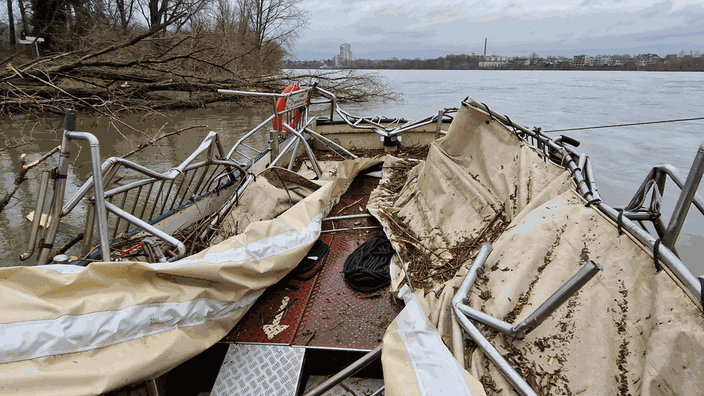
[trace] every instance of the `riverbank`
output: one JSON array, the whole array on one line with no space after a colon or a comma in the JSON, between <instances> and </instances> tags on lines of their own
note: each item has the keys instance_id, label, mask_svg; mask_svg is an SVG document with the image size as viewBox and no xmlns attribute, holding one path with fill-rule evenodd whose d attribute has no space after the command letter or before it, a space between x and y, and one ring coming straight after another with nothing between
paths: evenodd
<instances>
[{"instance_id":1,"label":"riverbank","mask_svg":"<svg viewBox=\"0 0 704 396\"><path fill-rule=\"evenodd\" d=\"M521 58L506 60L490 61L478 56L468 55L449 55L434 59L385 59L381 60L359 59L339 68L344 69L395 70L533 70L553 70L566 71L570 70L589 71L659 71L682 72L704 72L704 58L685 57L672 59L652 58L647 61L652 63L639 62L632 60L620 59L615 65L590 66L583 63L575 65L571 58L558 58L554 59L536 58ZM301 61L284 60L284 68L297 69L337 69L327 60ZM504 58L502 57L487 57L487 59Z\"/></svg>"}]
</instances>

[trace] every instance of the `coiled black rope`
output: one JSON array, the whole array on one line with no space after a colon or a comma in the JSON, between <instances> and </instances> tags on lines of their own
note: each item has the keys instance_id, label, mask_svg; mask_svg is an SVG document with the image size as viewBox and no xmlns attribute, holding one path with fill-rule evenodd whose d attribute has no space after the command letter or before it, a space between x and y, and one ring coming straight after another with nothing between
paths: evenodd
<instances>
[{"instance_id":1,"label":"coiled black rope","mask_svg":"<svg viewBox=\"0 0 704 396\"><path fill-rule=\"evenodd\" d=\"M356 291L364 293L369 293L377 291L389 285L390 283L389 265L391 258L395 253L394 249L388 239L384 236L377 236L370 239L360 246L349 255L345 261L343 269L344 278L349 287Z\"/></svg>"},{"instance_id":2,"label":"coiled black rope","mask_svg":"<svg viewBox=\"0 0 704 396\"><path fill-rule=\"evenodd\" d=\"M297 279L304 280L309 279L323 267L329 254L330 249L328 245L320 240L317 240L313 246L312 246L307 255L296 268L296 273ZM317 270L311 274L310 272L315 268ZM317 263L321 263L321 265L316 268Z\"/></svg>"},{"instance_id":3,"label":"coiled black rope","mask_svg":"<svg viewBox=\"0 0 704 396\"><path fill-rule=\"evenodd\" d=\"M298 265L286 278L287 279L286 288L291 289L298 290L299 286L291 283L291 281L305 281L310 279L320 272L324 266L328 257L330 249L328 245L320 240L317 240L308 253Z\"/></svg>"}]
</instances>

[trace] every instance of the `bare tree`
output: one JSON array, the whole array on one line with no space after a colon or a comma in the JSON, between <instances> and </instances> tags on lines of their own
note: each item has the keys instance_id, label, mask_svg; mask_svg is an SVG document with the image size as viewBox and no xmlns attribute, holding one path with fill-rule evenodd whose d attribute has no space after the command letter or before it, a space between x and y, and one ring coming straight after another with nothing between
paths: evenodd
<instances>
[{"instance_id":1,"label":"bare tree","mask_svg":"<svg viewBox=\"0 0 704 396\"><path fill-rule=\"evenodd\" d=\"M18 4L20 12L20 14L22 22L22 30L26 32L29 26L25 7L25 0L18 0Z\"/></svg>"},{"instance_id":2,"label":"bare tree","mask_svg":"<svg viewBox=\"0 0 704 396\"><path fill-rule=\"evenodd\" d=\"M269 47L269 51L279 50L281 48L287 49L291 47L295 39L299 37L309 20L309 13L298 5L299 1L293 0L237 0L240 11L240 23L246 21L246 29L253 37L254 44L258 51L262 51Z\"/></svg>"},{"instance_id":3,"label":"bare tree","mask_svg":"<svg viewBox=\"0 0 704 396\"><path fill-rule=\"evenodd\" d=\"M215 24L215 29L222 34L227 35L235 33L234 29L236 29L238 22L238 16L236 7L231 0L216 0L213 5L212 18Z\"/></svg>"},{"instance_id":4,"label":"bare tree","mask_svg":"<svg viewBox=\"0 0 704 396\"><path fill-rule=\"evenodd\" d=\"M94 0L94 1L102 11L108 24L112 26L115 26L120 28L123 34L127 32L128 28L132 22L137 1L138 0Z\"/></svg>"},{"instance_id":5,"label":"bare tree","mask_svg":"<svg viewBox=\"0 0 704 396\"><path fill-rule=\"evenodd\" d=\"M177 21L171 25L175 28L174 29L179 30L193 19L193 17L199 15L204 8L214 0L137 0L140 11L147 22L150 29L167 21Z\"/></svg>"},{"instance_id":6,"label":"bare tree","mask_svg":"<svg viewBox=\"0 0 704 396\"><path fill-rule=\"evenodd\" d=\"M16 42L15 27L12 5L12 0L7 0L8 16L9 33L10 39L10 44L15 46Z\"/></svg>"}]
</instances>

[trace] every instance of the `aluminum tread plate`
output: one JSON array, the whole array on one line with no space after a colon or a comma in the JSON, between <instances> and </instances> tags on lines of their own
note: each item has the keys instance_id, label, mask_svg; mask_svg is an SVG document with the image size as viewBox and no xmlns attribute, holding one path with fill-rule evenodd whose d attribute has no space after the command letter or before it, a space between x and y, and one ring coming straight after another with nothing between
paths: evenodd
<instances>
[{"instance_id":1,"label":"aluminum tread plate","mask_svg":"<svg viewBox=\"0 0 704 396\"><path fill-rule=\"evenodd\" d=\"M211 392L211 396L234 396L238 395L265 396L295 396L300 383L305 352L304 348L274 345L261 345L233 344L229 347Z\"/></svg>"}]
</instances>

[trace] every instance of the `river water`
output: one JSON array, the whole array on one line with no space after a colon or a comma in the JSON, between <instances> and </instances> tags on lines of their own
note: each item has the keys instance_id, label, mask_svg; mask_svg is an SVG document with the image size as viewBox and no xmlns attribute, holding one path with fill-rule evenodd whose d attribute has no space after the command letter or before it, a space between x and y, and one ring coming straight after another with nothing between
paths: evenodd
<instances>
[{"instance_id":1,"label":"river water","mask_svg":"<svg viewBox=\"0 0 704 396\"><path fill-rule=\"evenodd\" d=\"M486 104L494 111L508 115L514 122L529 127L538 126L546 130L704 116L704 73L605 72L569 71L387 71L376 71L385 78L389 88L402 94L402 100L383 103L368 102L342 105L353 114L397 116L413 119L435 114L442 108L459 106L462 99L468 96ZM623 206L628 202L653 165L671 163L686 175L699 145L704 141L704 121L694 121L623 128L596 129L563 133L583 142L579 149L592 157L599 190L603 198L613 206ZM126 116L122 120L147 134L164 133L192 125L207 125L165 140L160 146L140 153L130 159L162 171L180 163L211 129L219 132L227 149L242 134L258 124L268 113L268 106L261 109L241 109L234 105L210 109ZM5 191L12 183L13 173L19 170L17 157L26 152L30 161L59 143L57 132L45 133L53 128L60 130L60 118L33 119L16 117L6 121L2 130L6 137L29 136L42 140L24 147L0 152L1 173L0 186ZM0 266L16 265L29 231L29 223L23 218L34 206L33 192L38 182L33 178L21 188L15 200L0 215ZM145 140L138 133L121 126L119 132L102 118L83 118L79 115L78 129L96 134L101 142L102 158L129 152L135 143ZM693 207L677 246L684 262L698 275L704 274L704 264L699 258L704 251L704 219ZM72 163L68 193L75 191L90 171L86 146ZM663 211L667 220L680 191L669 181ZM82 213L66 219L67 227L80 222Z\"/></svg>"}]
</instances>

